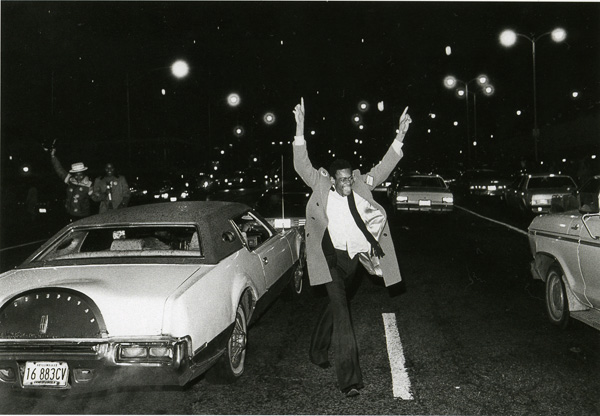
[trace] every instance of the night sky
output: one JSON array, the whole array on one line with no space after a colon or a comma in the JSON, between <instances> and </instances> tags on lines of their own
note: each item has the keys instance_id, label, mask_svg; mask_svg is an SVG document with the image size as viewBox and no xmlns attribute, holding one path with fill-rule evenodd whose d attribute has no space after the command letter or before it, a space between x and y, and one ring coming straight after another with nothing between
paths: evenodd
<instances>
[{"instance_id":1,"label":"night sky","mask_svg":"<svg viewBox=\"0 0 600 416\"><path fill-rule=\"evenodd\" d=\"M110 156L126 170L132 169L131 155L122 150L133 143L136 170L161 146L187 148L180 164L198 169L225 149L240 166L246 162L241 155L260 154L265 164L290 150L277 147L280 141L287 143L294 135L293 107L303 95L307 108L307 131L316 130L308 145L317 159L329 149L350 155L355 139L364 139L367 147L359 150L375 162L394 137L398 117L407 104L413 121L405 149L414 161L460 159L466 143L466 104L443 86L443 78L449 73L466 82L485 72L496 89L493 97L476 96L476 113L470 108L471 136L477 128L481 159L493 152L511 153L512 138L532 134L532 45L521 37L511 49L499 45L499 33L506 28L534 37L560 26L567 31L567 41L557 45L547 35L537 41L538 119L542 134L556 125L566 126L591 117L598 121L600 97L600 3L480 2L168 2L47 2L1 1L2 172L26 163L45 164L42 146L55 139L66 164L80 159L96 169ZM191 71L185 79L174 79L167 67L178 58L188 62ZM225 101L231 91L239 94L242 103L233 109ZM262 119L267 110L276 115L276 123L267 126ZM366 128L360 131L351 119L359 112ZM368 112L360 113L357 107L362 99L370 104ZM232 134L236 125L245 128L242 138ZM129 124L127 117L127 84L129 79ZM574 89L581 94L575 101L570 95ZM384 112L376 109L379 101L384 101Z\"/></svg>"}]
</instances>

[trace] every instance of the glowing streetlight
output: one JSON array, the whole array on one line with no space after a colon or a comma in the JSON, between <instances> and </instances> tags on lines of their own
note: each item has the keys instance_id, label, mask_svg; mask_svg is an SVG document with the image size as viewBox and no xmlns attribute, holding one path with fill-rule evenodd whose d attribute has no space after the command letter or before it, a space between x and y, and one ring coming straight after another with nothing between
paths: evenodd
<instances>
[{"instance_id":1,"label":"glowing streetlight","mask_svg":"<svg viewBox=\"0 0 600 416\"><path fill-rule=\"evenodd\" d=\"M240 104L241 100L240 96L236 93L230 93L227 98L227 102L229 106L234 107L238 106Z\"/></svg>"},{"instance_id":2,"label":"glowing streetlight","mask_svg":"<svg viewBox=\"0 0 600 416\"><path fill-rule=\"evenodd\" d=\"M172 74L177 78L182 78L188 75L189 71L189 67L188 65L185 61L181 60L178 60L172 64L171 69Z\"/></svg>"},{"instance_id":3,"label":"glowing streetlight","mask_svg":"<svg viewBox=\"0 0 600 416\"><path fill-rule=\"evenodd\" d=\"M535 161L538 162L538 141L540 132L539 131L537 120L537 102L536 79L536 50L535 46L537 41L544 36L550 35L553 41L559 43L565 40L567 35L565 30L561 28L556 28L550 32L546 32L538 36L531 35L531 37L520 33L517 33L512 30L505 30L499 35L499 40L502 45L506 47L511 47L516 43L518 36L526 39L531 43L532 47L533 98L534 122L532 133L534 144L534 149Z\"/></svg>"},{"instance_id":4,"label":"glowing streetlight","mask_svg":"<svg viewBox=\"0 0 600 416\"><path fill-rule=\"evenodd\" d=\"M270 125L274 124L276 119L274 114L270 112L269 112L264 115L263 120L267 125Z\"/></svg>"}]
</instances>

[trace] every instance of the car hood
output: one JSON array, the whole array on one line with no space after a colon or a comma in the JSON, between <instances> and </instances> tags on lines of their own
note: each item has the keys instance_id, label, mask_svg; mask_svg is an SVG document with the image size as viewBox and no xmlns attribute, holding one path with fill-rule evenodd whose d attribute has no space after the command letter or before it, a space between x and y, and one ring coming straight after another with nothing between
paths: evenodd
<instances>
[{"instance_id":1,"label":"car hood","mask_svg":"<svg viewBox=\"0 0 600 416\"><path fill-rule=\"evenodd\" d=\"M125 265L114 265L67 266L24 269L17 269L7 272L0 276L0 284L2 288L0 295L0 305L4 305L9 300L25 292L40 289L50 289L59 288L83 294L96 305L104 321L109 336L133 336L160 335L162 331L164 310L167 299L190 277L199 278L215 266L183 265L170 264L166 265Z\"/></svg>"},{"instance_id":2,"label":"car hood","mask_svg":"<svg viewBox=\"0 0 600 416\"><path fill-rule=\"evenodd\" d=\"M561 213L557 213L545 215L540 215L534 218L528 227L529 231L543 231L560 234L569 234L570 226L572 221L580 216L577 210Z\"/></svg>"}]
</instances>

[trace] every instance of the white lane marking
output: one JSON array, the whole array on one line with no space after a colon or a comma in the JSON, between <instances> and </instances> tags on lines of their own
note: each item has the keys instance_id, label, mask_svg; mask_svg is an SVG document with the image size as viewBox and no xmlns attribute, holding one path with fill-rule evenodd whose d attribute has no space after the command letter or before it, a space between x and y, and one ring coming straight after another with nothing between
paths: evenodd
<instances>
[{"instance_id":1,"label":"white lane marking","mask_svg":"<svg viewBox=\"0 0 600 416\"><path fill-rule=\"evenodd\" d=\"M456 205L455 206L455 207L463 210L476 216L506 227L512 230L527 236L528 234L527 232L522 230L518 228L502 222L489 218L477 213L460 206Z\"/></svg>"},{"instance_id":2,"label":"white lane marking","mask_svg":"<svg viewBox=\"0 0 600 416\"><path fill-rule=\"evenodd\" d=\"M405 400L414 400L410 390L411 385L409 377L405 367L405 359L396 321L396 315L392 313L382 313L386 337L387 347L392 377L393 389L394 398L399 397Z\"/></svg>"}]
</instances>

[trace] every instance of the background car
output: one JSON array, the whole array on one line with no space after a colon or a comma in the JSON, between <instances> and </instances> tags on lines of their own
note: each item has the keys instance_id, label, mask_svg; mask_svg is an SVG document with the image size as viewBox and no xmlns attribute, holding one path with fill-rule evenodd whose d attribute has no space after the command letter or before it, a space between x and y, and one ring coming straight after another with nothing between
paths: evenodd
<instances>
[{"instance_id":1,"label":"background car","mask_svg":"<svg viewBox=\"0 0 600 416\"><path fill-rule=\"evenodd\" d=\"M551 210L553 200L561 200L567 196L573 196L576 190L576 185L574 181L570 176L555 174L525 174L516 179L511 185L506 188L504 193L507 206L512 209L524 214L548 214Z\"/></svg>"},{"instance_id":2,"label":"background car","mask_svg":"<svg viewBox=\"0 0 600 416\"><path fill-rule=\"evenodd\" d=\"M534 259L531 265L532 276L536 279L540 279L545 282L545 299L547 315L551 323L563 328L567 326L570 317L581 321L599 330L600 328L600 174L585 182L578 195L579 210L534 217L529 227L528 233L530 246Z\"/></svg>"},{"instance_id":3,"label":"background car","mask_svg":"<svg viewBox=\"0 0 600 416\"><path fill-rule=\"evenodd\" d=\"M95 389L129 385L184 385L206 372L207 379L219 382L232 382L244 373L248 326L289 283L299 265L302 237L296 228L277 232L260 214L243 204L223 202L176 202L131 207L89 217L66 226L17 268L0 275L0 386L24 389Z\"/></svg>"},{"instance_id":4,"label":"background car","mask_svg":"<svg viewBox=\"0 0 600 416\"><path fill-rule=\"evenodd\" d=\"M499 198L504 196L504 190L511 182L510 178L497 170L489 169L472 169L466 171L455 181L454 188L459 195L463 197L497 197Z\"/></svg>"},{"instance_id":5,"label":"background car","mask_svg":"<svg viewBox=\"0 0 600 416\"><path fill-rule=\"evenodd\" d=\"M452 192L442 178L438 175L428 175L414 174L400 176L395 184L392 192L391 203L395 211L416 211L439 212L449 212L454 210L454 200Z\"/></svg>"}]
</instances>

